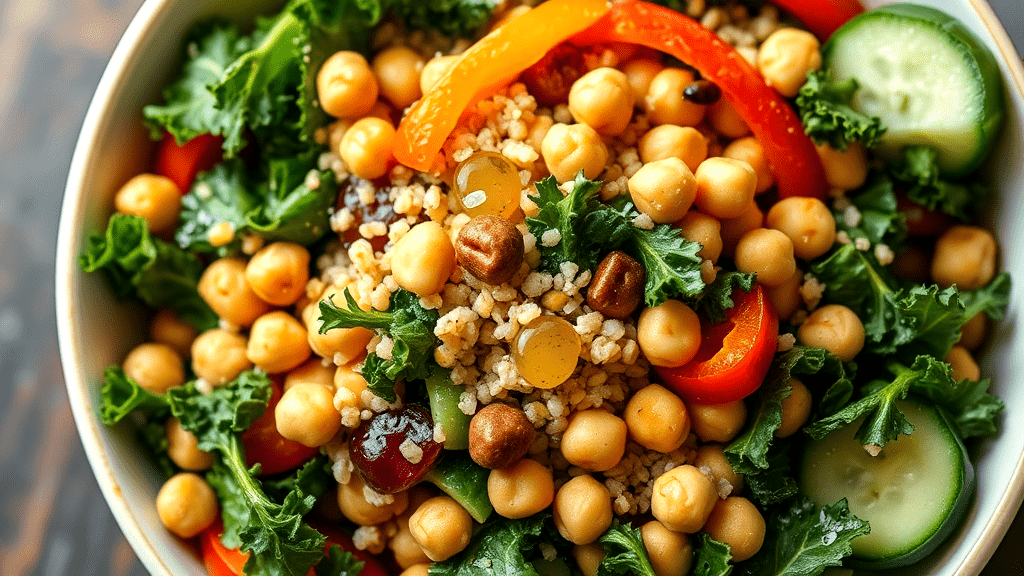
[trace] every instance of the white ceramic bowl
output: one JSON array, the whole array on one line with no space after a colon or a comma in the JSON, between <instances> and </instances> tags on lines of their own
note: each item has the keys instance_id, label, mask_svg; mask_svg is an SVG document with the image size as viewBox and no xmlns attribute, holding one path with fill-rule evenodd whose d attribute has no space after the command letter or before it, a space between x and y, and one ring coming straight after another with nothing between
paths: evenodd
<instances>
[{"instance_id":1,"label":"white ceramic bowl","mask_svg":"<svg viewBox=\"0 0 1024 576\"><path fill-rule=\"evenodd\" d=\"M145 104L159 101L159 90L177 74L179 68L167 56L179 53L183 36L192 24L211 14L245 21L248 15L264 12L284 2L272 0L219 0L201 3L190 0L148 0L133 20L108 65L87 114L73 158L60 223L57 258L56 303L60 349L69 396L80 435L97 480L121 528L148 571L159 576L205 575L205 571L194 552L162 528L153 503L162 479L138 454L139 448L126 427L107 428L98 419L99 391L104 366L120 362L127 350L143 338L140 309L115 301L100 275L83 275L76 262L88 233L104 229L115 192L128 178L147 169L153 147L142 125L141 109ZM1001 435L974 447L979 491L964 526L930 559L904 572L910 574L973 576L978 574L997 546L1020 505L1024 489L1024 379L1018 359L1024 358L1024 339L1012 329L1024 294L1024 228L1016 225L1016 215L1023 213L1024 163L1020 162L1024 140L1024 69L1008 37L984 0L917 0L958 16L988 44L998 57L1006 83L1008 114L1005 130L986 172L1001 194L996 203L991 222L1005 248L1001 265L1015 276L1013 299L1007 321L1000 325L992 339L996 344L983 360L983 371L994 378L996 391L1008 405ZM869 7L887 2L867 0Z\"/></svg>"}]
</instances>

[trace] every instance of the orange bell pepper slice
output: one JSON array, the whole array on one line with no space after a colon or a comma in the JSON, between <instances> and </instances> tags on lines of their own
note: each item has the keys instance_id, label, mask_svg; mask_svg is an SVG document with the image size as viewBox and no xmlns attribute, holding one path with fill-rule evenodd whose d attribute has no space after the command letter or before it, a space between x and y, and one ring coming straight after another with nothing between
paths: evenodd
<instances>
[{"instance_id":1,"label":"orange bell pepper slice","mask_svg":"<svg viewBox=\"0 0 1024 576\"><path fill-rule=\"evenodd\" d=\"M552 48L590 26L610 10L606 0L549 0L493 31L470 47L432 89L418 101L400 123L395 140L394 156L401 163L418 171L427 171L456 125L461 114L480 94L510 81L521 72L538 61Z\"/></svg>"}]
</instances>

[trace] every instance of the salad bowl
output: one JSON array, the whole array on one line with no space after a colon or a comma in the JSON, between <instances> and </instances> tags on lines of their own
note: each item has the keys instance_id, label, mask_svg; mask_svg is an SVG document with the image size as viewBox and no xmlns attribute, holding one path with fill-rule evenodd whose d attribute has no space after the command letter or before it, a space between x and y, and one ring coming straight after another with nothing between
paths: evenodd
<instances>
[{"instance_id":1,"label":"salad bowl","mask_svg":"<svg viewBox=\"0 0 1024 576\"><path fill-rule=\"evenodd\" d=\"M145 337L141 311L114 298L100 276L84 274L77 263L89 232L103 229L119 185L147 168L154 146L142 121L142 106L160 100L160 89L173 79L178 66L168 64L167 54L178 54L183 36L195 22L213 15L244 22L256 14L268 13L281 4L272 0L196 2L181 0L148 0L133 20L117 48L103 76L85 120L71 166L60 223L57 260L57 314L62 362L74 417L94 473L120 527L148 571L159 576L201 575L206 573L194 550L163 528L153 504L163 477L146 459L138 457L139 447L127 426L108 428L99 421L99 386L104 367L120 361L127 351ZM982 371L992 377L995 392L1007 404L1000 435L970 445L978 481L977 494L961 527L932 555L900 573L936 576L975 576L981 571L1002 539L1024 497L1024 417L1024 374L1017 359L1024 357L1024 341L1014 329L1018 304L1024 297L1024 287L1014 286L1006 321L997 324L981 359ZM982 0L918 0L957 17L983 40L996 56L1005 82L1007 109L1006 124L983 173L996 191L986 221L1004 248L999 260L1001 269L1024 278L1024 254L1014 248L1024 241L1024 228L1017 225L1017 216L1024 207L1018 189L1024 189L1024 163L1019 162L1024 149L1024 66L990 7ZM864 3L869 9L887 2L868 0Z\"/></svg>"}]
</instances>

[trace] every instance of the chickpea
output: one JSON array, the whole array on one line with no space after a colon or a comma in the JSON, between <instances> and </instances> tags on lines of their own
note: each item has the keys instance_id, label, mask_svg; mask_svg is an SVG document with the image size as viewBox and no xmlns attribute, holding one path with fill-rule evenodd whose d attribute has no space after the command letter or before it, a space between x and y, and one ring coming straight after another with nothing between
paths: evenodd
<instances>
[{"instance_id":1,"label":"chickpea","mask_svg":"<svg viewBox=\"0 0 1024 576\"><path fill-rule=\"evenodd\" d=\"M628 180L627 184L630 195L638 209L651 217L654 222L659 224L675 222L685 216L693 202L696 192L696 183L693 175L685 163L680 159L672 157L645 164Z\"/></svg>"},{"instance_id":2,"label":"chickpea","mask_svg":"<svg viewBox=\"0 0 1024 576\"><path fill-rule=\"evenodd\" d=\"M392 160L395 135L395 129L389 121L373 117L365 117L358 120L345 132L340 145L340 155L351 173L358 177L370 180L378 178L387 173Z\"/></svg>"},{"instance_id":3,"label":"chickpea","mask_svg":"<svg viewBox=\"0 0 1024 576\"><path fill-rule=\"evenodd\" d=\"M192 348L192 368L196 376L216 386L233 380L244 371L252 367L252 363L247 357L247 341L246 337L235 332L219 328L205 331L194 342Z\"/></svg>"},{"instance_id":4,"label":"chickpea","mask_svg":"<svg viewBox=\"0 0 1024 576\"><path fill-rule=\"evenodd\" d=\"M694 103L683 97L683 92L695 79L692 72L676 68L666 68L657 73L651 81L644 101L646 110L653 124L674 124L680 126L696 126L703 120L705 113L705 107Z\"/></svg>"},{"instance_id":5,"label":"chickpea","mask_svg":"<svg viewBox=\"0 0 1024 576\"><path fill-rule=\"evenodd\" d=\"M425 64L424 59L416 52L405 46L393 46L383 50L374 57L372 64L372 69L376 77L380 94L398 109L404 109L420 98L422 94L420 86L420 76Z\"/></svg>"},{"instance_id":6,"label":"chickpea","mask_svg":"<svg viewBox=\"0 0 1024 576\"><path fill-rule=\"evenodd\" d=\"M586 124L555 124L548 129L541 145L541 152L548 170L560 182L572 180L581 169L587 178L594 179L603 171L608 158L608 152L598 133Z\"/></svg>"},{"instance_id":7,"label":"chickpea","mask_svg":"<svg viewBox=\"0 0 1024 576\"><path fill-rule=\"evenodd\" d=\"M782 401L782 420L778 428L773 435L778 438L786 438L797 432L806 422L810 414L812 403L811 395L806 386L796 379L790 379L790 384L792 388L792 393Z\"/></svg>"},{"instance_id":8,"label":"chickpea","mask_svg":"<svg viewBox=\"0 0 1024 576\"><path fill-rule=\"evenodd\" d=\"M580 570L584 576L597 576L598 567L605 557L606 553L602 545L595 542L582 545L575 545L572 550L572 554Z\"/></svg>"},{"instance_id":9,"label":"chickpea","mask_svg":"<svg viewBox=\"0 0 1024 576\"><path fill-rule=\"evenodd\" d=\"M373 332L362 327L332 329L323 334L319 332L322 323L317 302L310 305L308 314L306 318L307 340L312 350L318 355L324 358L331 359L338 365L346 364L361 357L365 352L365 347L373 336ZM348 309L343 292L344 288L327 288L320 301L330 301L341 308ZM354 286L348 286L349 291L354 291Z\"/></svg>"},{"instance_id":10,"label":"chickpea","mask_svg":"<svg viewBox=\"0 0 1024 576\"><path fill-rule=\"evenodd\" d=\"M936 242L931 268L932 279L941 287L956 285L960 290L975 290L988 284L995 275L997 247L996 241L992 233L982 228L971 226L956 225L948 229Z\"/></svg>"},{"instance_id":11,"label":"chickpea","mask_svg":"<svg viewBox=\"0 0 1024 576\"><path fill-rule=\"evenodd\" d=\"M274 242L264 247L255 253L246 265L245 278L252 290L264 301L277 306L287 306L293 304L305 294L305 289L309 276L308 272L310 257L308 250L299 244L288 242Z\"/></svg>"},{"instance_id":12,"label":"chickpea","mask_svg":"<svg viewBox=\"0 0 1024 576\"><path fill-rule=\"evenodd\" d=\"M360 373L355 371L352 364L338 366L334 374L334 385L337 391L336 397L342 399L342 405L349 407L354 407L362 409L367 407L362 401L362 395L364 391L368 390L368 384L365 379ZM347 391L347 393L341 391L343 390Z\"/></svg>"},{"instance_id":13,"label":"chickpea","mask_svg":"<svg viewBox=\"0 0 1024 576\"><path fill-rule=\"evenodd\" d=\"M827 182L830 187L845 190L853 190L862 186L867 179L868 169L867 152L863 145L856 143L850 143L845 151L841 151L832 147L827 143L815 146L823 166Z\"/></svg>"},{"instance_id":14,"label":"chickpea","mask_svg":"<svg viewBox=\"0 0 1024 576\"><path fill-rule=\"evenodd\" d=\"M570 420L561 440L561 450L565 458L569 463L591 471L604 471L612 468L619 463L624 453L627 435L627 425L621 418L601 409L588 409L575 413Z\"/></svg>"},{"instance_id":15,"label":"chickpea","mask_svg":"<svg viewBox=\"0 0 1024 576\"><path fill-rule=\"evenodd\" d=\"M692 173L707 157L708 149L707 140L699 131L691 127L682 127L669 124L664 124L653 128L643 135L638 144L638 151L644 164L670 158L677 158L683 161Z\"/></svg>"},{"instance_id":16,"label":"chickpea","mask_svg":"<svg viewBox=\"0 0 1024 576\"><path fill-rule=\"evenodd\" d=\"M954 345L947 354L944 359L952 368L952 376L954 381L959 382L965 379L974 382L981 380L981 373L980 368L968 350L964 347L959 345Z\"/></svg>"},{"instance_id":17,"label":"chickpea","mask_svg":"<svg viewBox=\"0 0 1024 576\"><path fill-rule=\"evenodd\" d=\"M536 461L528 458L522 458L505 468L492 470L489 475L487 484L488 496L497 513L504 517L515 519L524 518L544 510L551 504L554 498L554 483L551 471Z\"/></svg>"},{"instance_id":18,"label":"chickpea","mask_svg":"<svg viewBox=\"0 0 1024 576\"><path fill-rule=\"evenodd\" d=\"M727 138L734 139L746 136L751 131L742 117L738 114L733 106L724 98L720 98L716 103L710 106L707 115L709 122L714 130Z\"/></svg>"},{"instance_id":19,"label":"chickpea","mask_svg":"<svg viewBox=\"0 0 1024 576\"><path fill-rule=\"evenodd\" d=\"M808 72L820 70L822 62L821 55L819 51L820 45L816 37L809 32L793 28L781 28L774 32L761 44L757 58L757 65L767 84L775 89L780 95L790 98L795 97L804 83Z\"/></svg>"},{"instance_id":20,"label":"chickpea","mask_svg":"<svg viewBox=\"0 0 1024 576\"><path fill-rule=\"evenodd\" d=\"M720 219L720 233L722 241L722 254L728 257L733 257L739 240L747 233L751 231L762 227L764 216L757 204L752 202L738 218Z\"/></svg>"},{"instance_id":21,"label":"chickpea","mask_svg":"<svg viewBox=\"0 0 1024 576\"><path fill-rule=\"evenodd\" d=\"M987 327L987 316L983 313L978 313L973 317L963 326L961 336L958 343L969 350L977 350L983 343L986 335Z\"/></svg>"},{"instance_id":22,"label":"chickpea","mask_svg":"<svg viewBox=\"0 0 1024 576\"><path fill-rule=\"evenodd\" d=\"M700 345L701 340L700 321L695 312L681 301L670 299L659 306L644 308L637 323L638 345L653 366L676 367L684 365L694 357Z\"/></svg>"},{"instance_id":23,"label":"chickpea","mask_svg":"<svg viewBox=\"0 0 1024 576\"><path fill-rule=\"evenodd\" d=\"M469 543L473 526L472 518L461 505L449 496L438 496L428 500L419 506L409 519L409 528L414 538L429 558L435 562L443 561L462 551Z\"/></svg>"},{"instance_id":24,"label":"chickpea","mask_svg":"<svg viewBox=\"0 0 1024 576\"><path fill-rule=\"evenodd\" d=\"M691 421L691 428L701 442L729 442L739 433L744 424L746 416L746 407L742 399L729 403L708 405L692 404L687 406Z\"/></svg>"},{"instance_id":25,"label":"chickpea","mask_svg":"<svg viewBox=\"0 0 1024 576\"><path fill-rule=\"evenodd\" d=\"M249 327L259 317L271 310L271 305L261 299L247 282L245 276L246 262L239 258L220 258L209 265L200 277L197 288L198 292L202 298L219 317L239 327Z\"/></svg>"},{"instance_id":26,"label":"chickpea","mask_svg":"<svg viewBox=\"0 0 1024 576\"><path fill-rule=\"evenodd\" d=\"M768 190L774 183L774 175L771 170L764 154L764 149L755 137L749 136L734 140L722 152L723 157L744 161L753 168L757 176L757 183L754 194L760 194Z\"/></svg>"},{"instance_id":27,"label":"chickpea","mask_svg":"<svg viewBox=\"0 0 1024 576\"><path fill-rule=\"evenodd\" d=\"M306 329L298 319L284 311L274 311L260 317L254 322L248 339L246 355L251 362L265 371L272 374L286 372L300 365L310 357L311 350L306 337Z\"/></svg>"},{"instance_id":28,"label":"chickpea","mask_svg":"<svg viewBox=\"0 0 1024 576\"><path fill-rule=\"evenodd\" d=\"M834 245L836 234L836 224L832 213L822 201L815 198L791 197L779 201L770 208L766 217L766 225L785 234L792 242L795 256L805 260L811 260L826 253Z\"/></svg>"},{"instance_id":29,"label":"chickpea","mask_svg":"<svg viewBox=\"0 0 1024 576\"><path fill-rule=\"evenodd\" d=\"M655 481L651 501L651 512L667 529L688 534L695 533L703 527L715 504L718 500L718 494L708 477L694 466L686 464L668 470Z\"/></svg>"},{"instance_id":30,"label":"chickpea","mask_svg":"<svg viewBox=\"0 0 1024 576\"><path fill-rule=\"evenodd\" d=\"M797 267L790 278L775 286L766 287L765 293L772 304L780 320L789 320L797 310L798 310L805 304L800 290L804 280L804 273Z\"/></svg>"},{"instance_id":31,"label":"chickpea","mask_svg":"<svg viewBox=\"0 0 1024 576\"><path fill-rule=\"evenodd\" d=\"M332 390L320 384L298 384L285 391L275 409L275 416L277 429L281 436L312 448L323 446L335 436L341 427L341 414L334 407Z\"/></svg>"},{"instance_id":32,"label":"chickpea","mask_svg":"<svg viewBox=\"0 0 1024 576\"><path fill-rule=\"evenodd\" d=\"M554 124L554 120L548 116L535 116L534 121L530 126L528 132L527 143L536 150L542 149L543 142L547 135L550 129Z\"/></svg>"},{"instance_id":33,"label":"chickpea","mask_svg":"<svg viewBox=\"0 0 1024 576\"><path fill-rule=\"evenodd\" d=\"M591 127L598 133L604 135L617 135L624 131L632 118L635 99L633 91L624 73L613 68L603 67L588 72L574 82L568 96L568 108L574 119Z\"/></svg>"},{"instance_id":34,"label":"chickpea","mask_svg":"<svg viewBox=\"0 0 1024 576\"><path fill-rule=\"evenodd\" d=\"M185 381L184 365L180 356L168 345L156 343L145 343L137 346L129 352L122 364L122 368L127 376L133 380L146 390L156 394L161 394L174 387L182 385Z\"/></svg>"},{"instance_id":35,"label":"chickpea","mask_svg":"<svg viewBox=\"0 0 1024 576\"><path fill-rule=\"evenodd\" d=\"M713 482L721 497L722 493L736 495L742 491L744 483L744 476L735 472L725 456L722 445L715 443L701 444L697 449L696 455L692 463L696 467L706 473L710 473L713 478Z\"/></svg>"},{"instance_id":36,"label":"chickpea","mask_svg":"<svg viewBox=\"0 0 1024 576\"><path fill-rule=\"evenodd\" d=\"M693 549L686 534L670 530L655 519L644 524L640 529L643 542L656 576L684 576L688 574L693 562Z\"/></svg>"},{"instance_id":37,"label":"chickpea","mask_svg":"<svg viewBox=\"0 0 1024 576\"><path fill-rule=\"evenodd\" d=\"M199 449L198 440L194 434L182 428L179 419L171 416L167 421L165 427L165 432L168 443L167 450L168 455L175 464L184 470L193 471L200 471L209 469L212 465L214 458L213 454Z\"/></svg>"},{"instance_id":38,"label":"chickpea","mask_svg":"<svg viewBox=\"0 0 1024 576\"><path fill-rule=\"evenodd\" d=\"M401 572L400 576L428 576L429 572L429 561L424 563L416 564L408 567Z\"/></svg>"},{"instance_id":39,"label":"chickpea","mask_svg":"<svg viewBox=\"0 0 1024 576\"><path fill-rule=\"evenodd\" d=\"M650 384L636 392L625 407L624 416L630 438L645 448L659 452L668 453L679 448L687 438L690 430L689 418L683 401L668 389L656 384Z\"/></svg>"},{"instance_id":40,"label":"chickpea","mask_svg":"<svg viewBox=\"0 0 1024 576\"><path fill-rule=\"evenodd\" d=\"M688 240L700 243L703 247L696 254L701 258L716 263L722 251L721 224L717 219L696 211L691 211L675 224L681 231L682 236Z\"/></svg>"},{"instance_id":41,"label":"chickpea","mask_svg":"<svg viewBox=\"0 0 1024 576\"><path fill-rule=\"evenodd\" d=\"M430 560L413 536L409 527L408 516L408 511L396 519L398 531L388 540L388 547L392 550L396 562L401 568L406 569L419 564L429 564Z\"/></svg>"},{"instance_id":42,"label":"chickpea","mask_svg":"<svg viewBox=\"0 0 1024 576\"><path fill-rule=\"evenodd\" d=\"M420 87L422 95L428 93L451 69L460 57L457 55L449 55L447 56L437 56L429 60L424 65L420 77Z\"/></svg>"},{"instance_id":43,"label":"chickpea","mask_svg":"<svg viewBox=\"0 0 1024 576\"><path fill-rule=\"evenodd\" d=\"M704 531L713 539L729 545L733 561L740 562L750 558L759 551L763 544L766 530L765 520L755 506L744 497L729 497L716 503L704 527Z\"/></svg>"},{"instance_id":44,"label":"chickpea","mask_svg":"<svg viewBox=\"0 0 1024 576\"><path fill-rule=\"evenodd\" d=\"M557 491L552 510L556 528L563 537L577 545L584 545L592 543L610 527L612 520L612 510L611 495L605 485L588 475L582 475L573 478L567 482Z\"/></svg>"},{"instance_id":45,"label":"chickpea","mask_svg":"<svg viewBox=\"0 0 1024 576\"><path fill-rule=\"evenodd\" d=\"M183 538L192 538L212 524L218 515L218 500L213 490L202 477L190 472L184 472L174 475L164 483L156 496L156 509L161 521L169 531Z\"/></svg>"},{"instance_id":46,"label":"chickpea","mask_svg":"<svg viewBox=\"0 0 1024 576\"><path fill-rule=\"evenodd\" d=\"M145 221L150 232L158 234L172 231L177 223L181 207L182 193L170 178L153 174L141 174L132 178L119 189L114 198L115 209L120 213L142 217Z\"/></svg>"},{"instance_id":47,"label":"chickpea","mask_svg":"<svg viewBox=\"0 0 1024 576\"><path fill-rule=\"evenodd\" d=\"M454 270L456 262L456 253L451 240L440 225L431 221L427 221L416 225L397 242L392 253L392 273L399 286L422 297L436 294L441 291Z\"/></svg>"},{"instance_id":48,"label":"chickpea","mask_svg":"<svg viewBox=\"0 0 1024 576\"><path fill-rule=\"evenodd\" d=\"M697 188L695 201L700 210L719 219L737 218L743 214L753 202L757 183L757 175L748 163L743 161L719 157L711 157L701 163L695 173Z\"/></svg>"},{"instance_id":49,"label":"chickpea","mask_svg":"<svg viewBox=\"0 0 1024 576\"><path fill-rule=\"evenodd\" d=\"M285 376L282 388L286 391L293 386L306 383L313 384L318 384L334 390L334 379L336 370L332 363L330 366L325 366L322 360L317 357L312 357L297 367L289 371ZM305 336L305 329L303 326L303 333Z\"/></svg>"},{"instance_id":50,"label":"chickpea","mask_svg":"<svg viewBox=\"0 0 1024 576\"><path fill-rule=\"evenodd\" d=\"M796 268L793 243L787 235L777 230L760 228L749 232L740 239L736 247L734 258L737 270L748 273L756 273L758 282L767 286L776 286L788 280L794 275Z\"/></svg>"},{"instance_id":51,"label":"chickpea","mask_svg":"<svg viewBox=\"0 0 1024 576\"><path fill-rule=\"evenodd\" d=\"M195 327L179 318L172 309L163 309L156 313L150 323L149 333L152 340L158 343L168 345L182 358L189 358L191 345L197 335Z\"/></svg>"},{"instance_id":52,"label":"chickpea","mask_svg":"<svg viewBox=\"0 0 1024 576\"><path fill-rule=\"evenodd\" d=\"M389 504L378 506L367 501L364 493L365 483L354 473L347 484L338 484L337 497L339 507L343 515L352 522L361 526L374 526L385 522L407 510L409 504L408 491L399 492L392 495L393 501Z\"/></svg>"},{"instance_id":53,"label":"chickpea","mask_svg":"<svg viewBox=\"0 0 1024 576\"><path fill-rule=\"evenodd\" d=\"M862 350L865 339L865 333L863 325L858 316L850 309L841 305L831 304L817 308L798 329L797 337L800 342L805 345L825 348L844 361L850 361Z\"/></svg>"},{"instance_id":54,"label":"chickpea","mask_svg":"<svg viewBox=\"0 0 1024 576\"><path fill-rule=\"evenodd\" d=\"M332 116L339 118L358 118L366 115L376 102L379 91L378 83L366 59L359 52L349 51L339 51L327 59L318 71L317 80L318 97L322 109Z\"/></svg>"},{"instance_id":55,"label":"chickpea","mask_svg":"<svg viewBox=\"0 0 1024 576\"><path fill-rule=\"evenodd\" d=\"M621 67L626 76L627 81L633 92L635 103L642 106L649 92L650 86L654 77L665 67L659 62L645 58L637 58L627 62Z\"/></svg>"}]
</instances>

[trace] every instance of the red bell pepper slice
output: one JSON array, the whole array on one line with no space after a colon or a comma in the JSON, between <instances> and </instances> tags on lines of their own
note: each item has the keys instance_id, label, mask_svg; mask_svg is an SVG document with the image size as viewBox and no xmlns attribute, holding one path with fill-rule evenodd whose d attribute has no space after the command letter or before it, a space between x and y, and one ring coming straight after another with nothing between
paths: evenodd
<instances>
[{"instance_id":1,"label":"red bell pepper slice","mask_svg":"<svg viewBox=\"0 0 1024 576\"><path fill-rule=\"evenodd\" d=\"M859 0L772 0L773 3L790 13L813 33L823 42L829 38L835 31L850 19L865 11L864 7Z\"/></svg>"},{"instance_id":2,"label":"red bell pepper slice","mask_svg":"<svg viewBox=\"0 0 1024 576\"><path fill-rule=\"evenodd\" d=\"M668 8L637 0L615 3L607 15L571 41L579 45L614 42L622 42L638 44L664 52L694 67L703 77L717 84L725 97L750 128L763 147L770 168L775 177L780 197L801 196L825 198L828 187L821 161L811 140L804 132L800 119L788 104L766 84L758 72L737 52L714 33L687 16Z\"/></svg>"},{"instance_id":3,"label":"red bell pepper slice","mask_svg":"<svg viewBox=\"0 0 1024 576\"><path fill-rule=\"evenodd\" d=\"M179 145L173 136L168 132L163 136L154 169L155 173L170 178L178 187L182 194L188 193L196 175L200 172L209 169L222 160L222 149L223 137L208 134L204 134L190 140L183 145Z\"/></svg>"},{"instance_id":4,"label":"red bell pepper slice","mask_svg":"<svg viewBox=\"0 0 1024 576\"><path fill-rule=\"evenodd\" d=\"M693 360L683 366L674 368L655 367L664 384L676 391L686 402L697 404L718 404L740 400L755 391L761 384L768 370L777 348L778 338L778 316L760 285L756 285L749 294L736 289L733 294L734 306L726 312L726 321L704 330L700 347Z\"/></svg>"}]
</instances>

